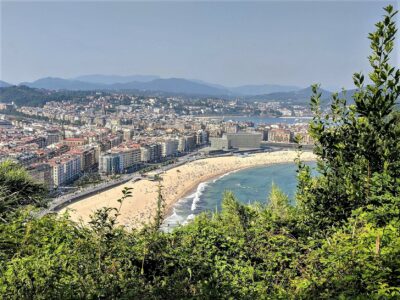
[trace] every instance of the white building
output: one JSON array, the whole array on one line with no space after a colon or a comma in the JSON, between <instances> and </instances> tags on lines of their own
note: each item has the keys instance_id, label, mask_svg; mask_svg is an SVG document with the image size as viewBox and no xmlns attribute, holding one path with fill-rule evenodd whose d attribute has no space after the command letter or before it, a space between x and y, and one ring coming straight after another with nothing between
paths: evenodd
<instances>
[{"instance_id":1,"label":"white building","mask_svg":"<svg viewBox=\"0 0 400 300\"><path fill-rule=\"evenodd\" d=\"M140 163L141 159L141 153L140 148L123 148L121 149L115 149L111 152L116 153L118 153L120 157L119 166L120 164L120 170L121 172L125 170L134 166L135 165Z\"/></svg>"},{"instance_id":2,"label":"white building","mask_svg":"<svg viewBox=\"0 0 400 300\"><path fill-rule=\"evenodd\" d=\"M167 139L161 142L161 153L162 157L169 157L173 156L177 154L179 142L175 139Z\"/></svg>"},{"instance_id":3,"label":"white building","mask_svg":"<svg viewBox=\"0 0 400 300\"><path fill-rule=\"evenodd\" d=\"M52 159L49 163L52 168L52 175L55 188L56 187L63 185L72 181L76 179L80 176L81 172L81 160L79 155L74 155L66 154L62 156Z\"/></svg>"},{"instance_id":4,"label":"white building","mask_svg":"<svg viewBox=\"0 0 400 300\"><path fill-rule=\"evenodd\" d=\"M140 152L141 156L140 160L143 162L149 162L150 160L150 150L149 148L145 146L146 147L140 147Z\"/></svg>"}]
</instances>

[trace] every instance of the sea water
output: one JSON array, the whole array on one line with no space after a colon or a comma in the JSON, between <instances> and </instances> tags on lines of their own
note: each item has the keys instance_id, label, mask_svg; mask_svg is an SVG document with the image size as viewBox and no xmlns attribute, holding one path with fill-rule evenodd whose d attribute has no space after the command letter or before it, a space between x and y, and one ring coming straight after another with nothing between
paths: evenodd
<instances>
[{"instance_id":1,"label":"sea water","mask_svg":"<svg viewBox=\"0 0 400 300\"><path fill-rule=\"evenodd\" d=\"M293 163L288 163L284 164L278 164L252 168L230 172L210 181L200 183L195 190L191 194L180 200L173 206L172 213L164 220L163 229L169 230L179 224L184 225L191 221L196 215L204 211L215 211L221 209L221 204L224 192L229 191L233 192L235 197L239 202L247 204L255 202L267 203L269 194L273 183L279 187L289 198L293 203L297 184L297 179L296 174L297 166ZM311 163L312 166L316 164Z\"/></svg>"},{"instance_id":2,"label":"sea water","mask_svg":"<svg viewBox=\"0 0 400 300\"><path fill-rule=\"evenodd\" d=\"M311 119L310 117L282 117L278 118L274 117L258 116L228 116L223 118L225 122L230 120L238 122L251 122L255 124L255 125L262 124L288 124L305 123L309 123Z\"/></svg>"}]
</instances>

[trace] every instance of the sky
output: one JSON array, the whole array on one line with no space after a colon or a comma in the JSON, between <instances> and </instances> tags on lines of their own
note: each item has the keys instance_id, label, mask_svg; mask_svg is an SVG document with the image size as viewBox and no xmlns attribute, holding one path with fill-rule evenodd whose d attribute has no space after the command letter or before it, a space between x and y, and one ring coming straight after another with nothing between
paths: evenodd
<instances>
[{"instance_id":1,"label":"sky","mask_svg":"<svg viewBox=\"0 0 400 300\"><path fill-rule=\"evenodd\" d=\"M159 2L55 1L40 2L34 1L1 1L1 12L0 79L14 84L50 76L66 78L89 74L141 75L157 75L164 78L175 77L200 80L230 86L249 84L288 84L306 87L313 83L321 83L324 88L352 88L352 74L357 71L368 72L369 41L367 37L383 14L382 8L388 2L380 1L311 1L215 2L163 1ZM394 64L399 65L399 46L393 60Z\"/></svg>"}]
</instances>

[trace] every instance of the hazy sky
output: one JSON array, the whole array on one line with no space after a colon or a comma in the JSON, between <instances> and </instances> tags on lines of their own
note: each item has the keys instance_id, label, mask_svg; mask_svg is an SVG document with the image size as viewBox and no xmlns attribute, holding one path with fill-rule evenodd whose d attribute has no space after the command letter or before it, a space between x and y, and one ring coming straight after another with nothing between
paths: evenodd
<instances>
[{"instance_id":1,"label":"hazy sky","mask_svg":"<svg viewBox=\"0 0 400 300\"><path fill-rule=\"evenodd\" d=\"M306 86L316 82L322 83L324 87L352 87L352 73L356 71L368 71L369 42L367 36L383 13L382 7L387 3L382 1L366 2L325 2L305 2L301 1L287 2L111 2L96 1L90 2L37 2L1 1L1 79L13 83L51 76L68 78L81 75L97 73L125 75L142 74L199 79L210 82L228 85L273 83ZM394 61L399 65L399 56Z\"/></svg>"}]
</instances>

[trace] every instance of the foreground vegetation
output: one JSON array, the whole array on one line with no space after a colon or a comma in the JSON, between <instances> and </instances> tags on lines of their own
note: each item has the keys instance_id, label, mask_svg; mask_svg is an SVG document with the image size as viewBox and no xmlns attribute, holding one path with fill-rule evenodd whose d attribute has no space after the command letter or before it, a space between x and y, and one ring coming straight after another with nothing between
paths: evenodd
<instances>
[{"instance_id":1,"label":"foreground vegetation","mask_svg":"<svg viewBox=\"0 0 400 300\"><path fill-rule=\"evenodd\" d=\"M222 212L200 215L190 224L166 234L158 229L163 215L158 213L154 223L139 231L128 232L118 226L116 219L120 208L103 208L94 214L89 226L84 227L71 221L67 215L61 218L51 215L34 219L29 205L40 199L41 187L30 181L23 171L6 163L0 166L1 187L0 258L0 296L5 299L171 299L192 298L215 299L400 299L400 116L395 104L400 94L400 71L389 65L389 54L393 49L395 30L393 7L388 6L383 21L376 24L376 31L370 35L373 54L369 57L373 70L370 75L371 84L364 85L364 75L354 74L354 81L358 89L354 97L355 105L347 106L346 100L334 95L329 115L323 115L319 108L320 96L315 85L312 106L315 116L310 126L316 145L318 176L312 178L310 168L303 164L299 158L297 205L291 206L286 196L274 186L266 204L248 206L239 204L231 192L224 195ZM120 203L128 201L132 191L124 190ZM160 196L159 207L163 207Z\"/></svg>"}]
</instances>

